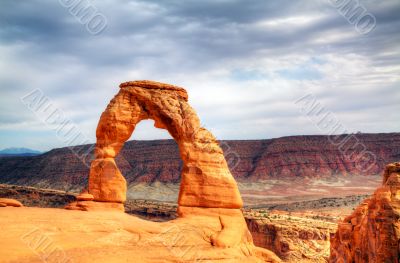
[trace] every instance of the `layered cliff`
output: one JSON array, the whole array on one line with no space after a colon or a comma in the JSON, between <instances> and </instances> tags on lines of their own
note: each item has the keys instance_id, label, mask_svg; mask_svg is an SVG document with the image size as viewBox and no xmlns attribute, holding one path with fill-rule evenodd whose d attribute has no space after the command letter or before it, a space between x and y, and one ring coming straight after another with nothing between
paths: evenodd
<instances>
[{"instance_id":1,"label":"layered cliff","mask_svg":"<svg viewBox=\"0 0 400 263\"><path fill-rule=\"evenodd\" d=\"M224 153L233 176L240 181L257 181L271 178L292 177L321 177L335 175L362 175L379 174L384 168L385 164L400 159L400 133L392 133L388 134L356 134L360 144L347 145L346 152L341 148L332 144L327 136L295 136L264 140L230 141L219 141ZM90 145L76 147L55 149L39 156L27 157L0 157L0 183L6 183L67 190L85 186L89 170L90 160L85 159L86 165L77 156L75 152L82 153L89 149ZM157 140L155 141L130 141L126 143L116 159L117 164L129 184L140 182L152 183L156 181L178 183L182 165L177 144L172 140ZM376 162L366 169L360 164L358 159L347 158L346 153L356 149L361 143L367 150L376 156Z\"/></svg>"},{"instance_id":2,"label":"layered cliff","mask_svg":"<svg viewBox=\"0 0 400 263\"><path fill-rule=\"evenodd\" d=\"M265 248L274 252L285 262L314 262L312 263L326 262L329 257L329 248L330 244L329 240L330 234L336 232L336 224L334 223L307 217L300 214L289 214L277 211L269 212L262 214L255 211L245 213L246 222L253 237L253 241L256 246Z\"/></svg>"},{"instance_id":3,"label":"layered cliff","mask_svg":"<svg viewBox=\"0 0 400 263\"><path fill-rule=\"evenodd\" d=\"M381 187L377 189L372 197L365 200L361 205L357 207L353 214L344 219L338 226L338 230L335 235L331 238L331 249L330 262L399 262L400 256L400 163L394 163L387 166L383 175L383 182Z\"/></svg>"}]
</instances>

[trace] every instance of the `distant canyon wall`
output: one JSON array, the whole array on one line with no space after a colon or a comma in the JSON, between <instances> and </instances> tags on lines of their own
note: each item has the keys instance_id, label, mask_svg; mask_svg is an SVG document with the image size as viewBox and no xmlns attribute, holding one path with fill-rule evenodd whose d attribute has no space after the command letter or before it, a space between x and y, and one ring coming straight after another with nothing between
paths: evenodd
<instances>
[{"instance_id":1,"label":"distant canyon wall","mask_svg":"<svg viewBox=\"0 0 400 263\"><path fill-rule=\"evenodd\" d=\"M358 134L354 136L343 135L332 140L327 136L295 136L264 140L232 140L219 142L224 152L232 173L238 181L256 182L261 180L274 179L286 177L319 177L380 174L387 163L400 160L400 133L389 133L385 134ZM82 162L74 152L81 152L90 151L91 145L75 147L55 149L39 156L23 157L0 157L0 183L16 184L67 190L78 190L85 187L90 168ZM153 141L128 141L117 158L117 164L129 184L161 182L166 183L178 183L182 164L179 154L179 150L174 140L157 140Z\"/></svg>"}]
</instances>

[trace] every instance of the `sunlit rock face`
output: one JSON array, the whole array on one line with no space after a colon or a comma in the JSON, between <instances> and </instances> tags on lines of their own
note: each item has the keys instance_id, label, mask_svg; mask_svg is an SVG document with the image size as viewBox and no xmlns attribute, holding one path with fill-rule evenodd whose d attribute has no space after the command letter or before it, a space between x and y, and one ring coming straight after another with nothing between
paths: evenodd
<instances>
[{"instance_id":1,"label":"sunlit rock face","mask_svg":"<svg viewBox=\"0 0 400 263\"><path fill-rule=\"evenodd\" d=\"M331 238L331 251L330 262L398 262L400 255L400 249L399 245L400 237L400 162L387 165L384 172L382 186L375 191L374 195L370 198L365 200L361 205L357 207L353 214L344 219L338 226L338 230L335 235Z\"/></svg>"}]
</instances>

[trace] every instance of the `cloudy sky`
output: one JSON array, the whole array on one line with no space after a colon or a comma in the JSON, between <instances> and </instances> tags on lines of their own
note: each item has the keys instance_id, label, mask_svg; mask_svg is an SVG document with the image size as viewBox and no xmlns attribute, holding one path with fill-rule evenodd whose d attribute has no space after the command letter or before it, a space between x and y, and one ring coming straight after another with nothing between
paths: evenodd
<instances>
[{"instance_id":1,"label":"cloudy sky","mask_svg":"<svg viewBox=\"0 0 400 263\"><path fill-rule=\"evenodd\" d=\"M97 21L74 14L73 0L1 0L0 6L0 147L27 147L42 150L65 146L65 142L57 136L53 126L45 123L39 113L31 111L20 99L37 88L93 143L99 116L118 89L119 83L130 80L149 79L178 85L188 89L190 102L197 111L204 126L210 130L220 139L257 139L306 134L322 134L326 133L304 114L295 100L311 93L325 109L331 112L349 132L400 132L400 0L359 0L360 6L376 19L376 26L366 34L349 21L331 0L278 0L168 0L164 1L114 0L78 1L96 11ZM154 129L150 120L139 124L131 139L148 139L169 138L167 131ZM92 34L100 27L102 22L106 23L105 29L97 34Z\"/></svg>"}]
</instances>

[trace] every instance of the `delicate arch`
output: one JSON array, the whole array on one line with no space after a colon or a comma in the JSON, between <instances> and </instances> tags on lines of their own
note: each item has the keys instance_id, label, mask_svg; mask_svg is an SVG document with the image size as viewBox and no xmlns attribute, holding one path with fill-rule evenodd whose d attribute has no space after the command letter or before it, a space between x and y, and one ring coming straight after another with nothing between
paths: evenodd
<instances>
[{"instance_id":1,"label":"delicate arch","mask_svg":"<svg viewBox=\"0 0 400 263\"><path fill-rule=\"evenodd\" d=\"M93 195L95 201L123 203L126 199L126 182L115 163L114 159L134 131L136 125L142 120L151 119L155 120L155 127L166 129L176 141L179 147L183 165L178 203L180 206L195 207L224 208L242 208L242 201L235 181L229 170L222 151L213 135L207 130L201 127L199 119L193 108L189 105L187 92L182 88L167 84L149 81L134 81L121 84L119 93L113 98L101 116L96 132L97 139L95 153L95 158L91 166L89 180L89 193Z\"/></svg>"}]
</instances>

